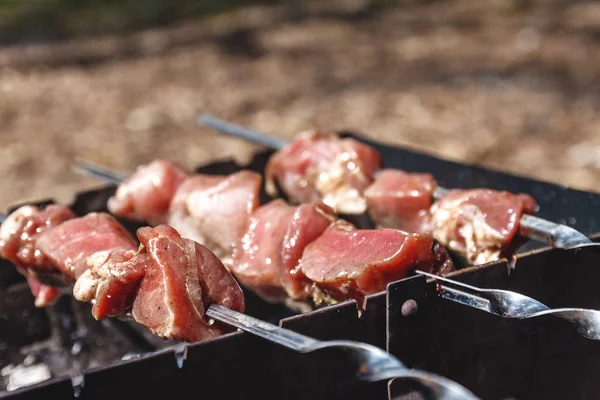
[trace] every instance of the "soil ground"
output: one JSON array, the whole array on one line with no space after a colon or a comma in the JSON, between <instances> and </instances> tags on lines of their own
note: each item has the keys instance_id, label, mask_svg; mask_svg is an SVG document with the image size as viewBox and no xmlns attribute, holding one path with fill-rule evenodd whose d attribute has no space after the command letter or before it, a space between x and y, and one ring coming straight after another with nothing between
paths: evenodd
<instances>
[{"instance_id":1,"label":"soil ground","mask_svg":"<svg viewBox=\"0 0 600 400\"><path fill-rule=\"evenodd\" d=\"M505 1L454 1L367 9L360 12L346 8L294 13L282 5L248 6L215 15L125 34L106 34L61 40L45 44L30 42L0 48L0 203L3 208L18 202L47 198L68 203L75 191L99 186L98 182L74 174L69 166L75 157L84 157L125 173L158 157L177 161L189 169L220 158L235 157L243 161L259 147L213 133L196 125L195 117L203 111L253 128L290 138L301 130L316 128L326 131L354 129L383 142L416 148L441 157L473 163L588 190L600 191L600 4L593 2L534 2L523 8Z\"/></svg>"}]
</instances>

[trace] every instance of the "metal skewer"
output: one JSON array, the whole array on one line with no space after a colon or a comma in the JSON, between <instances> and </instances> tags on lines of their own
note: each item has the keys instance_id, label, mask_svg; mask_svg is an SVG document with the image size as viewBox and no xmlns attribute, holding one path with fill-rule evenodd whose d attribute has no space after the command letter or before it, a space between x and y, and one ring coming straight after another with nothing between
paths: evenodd
<instances>
[{"instance_id":1,"label":"metal skewer","mask_svg":"<svg viewBox=\"0 0 600 400\"><path fill-rule=\"evenodd\" d=\"M521 218L519 226L519 233L523 236L545 243L557 248L568 249L591 246L600 246L600 243L595 243L584 234L572 228L565 225L552 222L535 216L524 214ZM227 135L244 139L255 143L264 145L276 150L282 149L288 142L282 139L249 129L233 123L227 122L206 114L197 117L198 123L205 126ZM438 199L448 192L448 189L440 187L433 192L434 199Z\"/></svg>"},{"instance_id":2,"label":"metal skewer","mask_svg":"<svg viewBox=\"0 0 600 400\"><path fill-rule=\"evenodd\" d=\"M94 178L98 178L106 182L111 184L118 185L122 183L127 177L118 173L111 169L105 167L99 164L78 158L72 168L77 173L83 175L89 176Z\"/></svg>"},{"instance_id":3,"label":"metal skewer","mask_svg":"<svg viewBox=\"0 0 600 400\"><path fill-rule=\"evenodd\" d=\"M446 378L419 370L409 369L392 355L377 347L361 342L341 340L331 341L320 341L268 323L218 305L211 305L205 313L210 317L298 352L305 353L327 348L338 348L349 352L357 365L356 378L370 382L400 378L416 382L426 390L427 398L452 400L465 399L478 399L471 392L458 384Z\"/></svg>"},{"instance_id":4,"label":"metal skewer","mask_svg":"<svg viewBox=\"0 0 600 400\"><path fill-rule=\"evenodd\" d=\"M550 315L566 320L572 324L580 335L589 339L600 340L600 311L591 309L571 308L562 308L552 309L540 302L530 297L515 292L495 289L483 289L421 271L414 271L418 274L434 279L438 284L440 297L460 304L479 309L504 318L521 319L526 319Z\"/></svg>"},{"instance_id":5,"label":"metal skewer","mask_svg":"<svg viewBox=\"0 0 600 400\"><path fill-rule=\"evenodd\" d=\"M266 146L275 150L279 150L286 146L289 142L284 139L255 131L239 125L227 122L205 114L198 117L197 122L202 125L210 127L222 133L238 138L242 138L247 141Z\"/></svg>"}]
</instances>

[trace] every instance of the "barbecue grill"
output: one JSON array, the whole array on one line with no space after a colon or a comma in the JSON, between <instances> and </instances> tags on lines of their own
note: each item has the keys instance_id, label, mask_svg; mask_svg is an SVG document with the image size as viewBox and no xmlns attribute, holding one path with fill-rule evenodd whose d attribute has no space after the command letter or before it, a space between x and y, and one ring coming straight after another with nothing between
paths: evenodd
<instances>
[{"instance_id":1,"label":"barbecue grill","mask_svg":"<svg viewBox=\"0 0 600 400\"><path fill-rule=\"evenodd\" d=\"M240 331L197 344L186 344L158 339L135 323L120 320L94 321L89 305L65 296L49 310L37 309L23 277L5 260L0 267L0 398L14 399L39 398L122 399L167 396L176 397L207 390L224 398L361 398L421 399L415 388L400 380L378 383L349 382L345 354L334 350L310 354L298 354ZM283 306L266 303L249 291L245 291L248 314L321 340L343 339L361 341L386 349L409 366L436 373L462 384L483 399L597 398L600 388L600 342L579 337L566 322L550 317L521 320L505 319L442 299L437 295L435 282L427 282L425 276L414 276L388 285L388 291L368 296L364 305L349 301L304 314L296 314ZM515 268L506 260L462 269L450 275L452 279L485 288L508 289L533 297L551 307L600 308L600 297L594 287L600 276L600 251L593 248L557 250L531 240L518 251ZM600 224L600 195L443 160L410 150L391 147L366 140L363 136L343 131L342 136L350 136L376 147L381 153L387 167L432 173L443 186L457 188L485 187L532 194L539 205L538 216L573 227L597 240ZM106 210L106 204L116 187L110 186L78 194L71 208L79 215ZM262 173L271 151L255 154L249 165L241 166L226 160L198 168L198 172L225 175L246 167ZM30 375L43 382L11 390ZM358 227L372 227L367 217L351 219ZM132 232L142 225L119 219ZM271 199L263 192L261 203ZM456 265L466 265L456 256ZM39 206L53 201L35 202Z\"/></svg>"}]
</instances>

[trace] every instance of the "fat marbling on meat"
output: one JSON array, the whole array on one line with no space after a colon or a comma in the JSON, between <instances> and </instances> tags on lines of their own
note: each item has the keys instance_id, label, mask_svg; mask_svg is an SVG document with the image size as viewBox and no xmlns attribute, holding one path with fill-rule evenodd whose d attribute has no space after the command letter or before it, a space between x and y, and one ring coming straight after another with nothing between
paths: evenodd
<instances>
[{"instance_id":1,"label":"fat marbling on meat","mask_svg":"<svg viewBox=\"0 0 600 400\"><path fill-rule=\"evenodd\" d=\"M300 134L289 144L270 157L265 170L266 190L272 196L277 195L277 184L292 203L308 203L321 200L337 212L345 214L363 214L367 206L363 192L371 182L374 174L381 166L381 156L375 149L354 139L324 135L315 131L308 131Z\"/></svg>"},{"instance_id":2,"label":"fat marbling on meat","mask_svg":"<svg viewBox=\"0 0 600 400\"><path fill-rule=\"evenodd\" d=\"M467 259L472 263L479 264L498 259L510 246L519 228L520 219L524 213L530 214L535 211L536 204L534 199L528 195L522 194L513 194L506 192L488 189L471 189L469 190L451 190L434 203L430 210L432 230L435 238L449 248L466 255Z\"/></svg>"},{"instance_id":3,"label":"fat marbling on meat","mask_svg":"<svg viewBox=\"0 0 600 400\"><path fill-rule=\"evenodd\" d=\"M453 271L454 267L446 250L430 236L404 232L392 229L382 229L374 230L356 229L351 223L340 220L327 228L321 236L307 246L299 262L299 266L304 274L315 283L317 288L324 293L325 297L340 301L352 298L360 302L367 295L385 290L388 283L405 278L409 272L416 269L438 274L443 274ZM318 297L314 300L319 301Z\"/></svg>"}]
</instances>

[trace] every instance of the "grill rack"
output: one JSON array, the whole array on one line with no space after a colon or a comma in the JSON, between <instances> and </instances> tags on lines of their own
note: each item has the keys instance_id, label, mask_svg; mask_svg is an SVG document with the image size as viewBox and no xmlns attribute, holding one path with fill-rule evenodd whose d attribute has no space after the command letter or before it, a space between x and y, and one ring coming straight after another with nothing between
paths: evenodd
<instances>
[{"instance_id":1,"label":"grill rack","mask_svg":"<svg viewBox=\"0 0 600 400\"><path fill-rule=\"evenodd\" d=\"M334 339L360 340L387 349L408 365L441 374L462 384L483 398L593 398L600 388L600 371L593 362L600 359L600 344L576 336L563 322L548 318L525 321L505 320L439 299L435 294L435 285L417 276L388 285L388 291L367 297L366 307L359 319L356 302L350 301L302 315L296 315L281 306L269 305L246 291L248 314L323 340ZM81 321L82 316L89 315L88 305L64 298L59 305L61 315L74 315L82 326L102 326L106 335L120 335L130 342L129 351L143 352L155 347L156 352L137 358L88 369L83 376L83 388L78 392L69 377L58 377L36 385L0 394L0 398L34 398L57 395L61 398L120 398L167 395L183 395L198 388L217 387L222 398L282 397L287 398L388 398L398 398L411 390L398 381L370 385L340 381L344 375L342 354L319 354L299 355L241 332L237 332L206 342L188 345L183 352L163 348L174 343L155 339L136 324L114 321L109 322ZM545 248L543 244L529 241L520 251L516 270L510 272L505 261L464 269L453 274L454 279L479 286L513 290L532 296L552 307L574 307L599 308L600 296L594 296L594 284L599 273L595 265L600 256L594 249L563 251ZM594 213L600 204L600 195L443 160L409 150L390 147L366 140L363 136L345 132L342 136L352 136L374 146L382 153L385 166L432 173L443 186L461 188L483 186L532 194L540 204L539 216L569 225L587 234L596 233L600 224L600 217ZM0 306L15 330L0 329L0 349L3 341L14 348L38 342L51 333L44 310L27 307L28 316L6 305L9 298L18 307L32 302L21 277L7 262L0 266ZM96 190L79 193L71 207L79 216L94 211L105 211L108 198L114 193L115 187L104 187ZM229 174L241 167L227 160L196 169L202 173ZM262 173L270 151L256 154L247 167ZM400 308L408 298L417 302L418 310L415 315L403 316ZM365 217L352 219L359 227L370 227L370 221ZM132 232L142 225L119 219ZM260 202L271 200L263 191Z\"/></svg>"}]
</instances>

